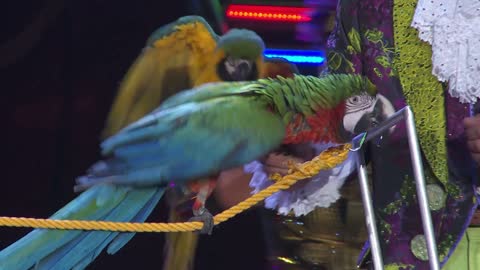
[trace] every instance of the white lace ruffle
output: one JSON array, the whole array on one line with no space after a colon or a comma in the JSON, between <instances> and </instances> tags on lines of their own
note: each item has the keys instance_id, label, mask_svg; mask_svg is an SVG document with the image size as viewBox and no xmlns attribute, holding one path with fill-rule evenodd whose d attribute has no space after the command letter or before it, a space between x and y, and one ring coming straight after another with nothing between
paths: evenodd
<instances>
[{"instance_id":1,"label":"white lace ruffle","mask_svg":"<svg viewBox=\"0 0 480 270\"><path fill-rule=\"evenodd\" d=\"M454 97L458 97L462 103L475 103L480 96L480 0L419 0L416 9L411 26L419 30L419 37L432 45L432 72L440 81L444 82L448 81L450 94Z\"/></svg>"},{"instance_id":2,"label":"white lace ruffle","mask_svg":"<svg viewBox=\"0 0 480 270\"><path fill-rule=\"evenodd\" d=\"M287 215L292 211L297 216L306 215L317 207L328 207L340 198L339 190L342 186L345 180L356 168L356 159L354 154L350 153L346 161L331 170L323 171L319 174L311 179L301 181L309 181L298 186L294 186L287 190L278 192L272 195L265 200L265 207L271 209L277 209L278 214ZM252 193L256 193L273 184L266 173L263 169L263 165L259 161L254 161L244 166L245 172L253 174L249 185L254 189ZM317 155L332 144L327 145L317 145L316 149Z\"/></svg>"}]
</instances>

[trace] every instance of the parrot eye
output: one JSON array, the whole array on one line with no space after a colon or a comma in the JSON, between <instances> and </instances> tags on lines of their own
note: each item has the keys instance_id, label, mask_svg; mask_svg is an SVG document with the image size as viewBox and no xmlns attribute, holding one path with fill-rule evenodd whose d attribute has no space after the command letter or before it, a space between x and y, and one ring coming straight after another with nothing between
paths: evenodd
<instances>
[{"instance_id":1,"label":"parrot eye","mask_svg":"<svg viewBox=\"0 0 480 270\"><path fill-rule=\"evenodd\" d=\"M353 112L361 110L369 107L374 103L375 99L375 97L368 95L358 95L356 96L350 97L350 98L346 100L346 108L347 112Z\"/></svg>"}]
</instances>

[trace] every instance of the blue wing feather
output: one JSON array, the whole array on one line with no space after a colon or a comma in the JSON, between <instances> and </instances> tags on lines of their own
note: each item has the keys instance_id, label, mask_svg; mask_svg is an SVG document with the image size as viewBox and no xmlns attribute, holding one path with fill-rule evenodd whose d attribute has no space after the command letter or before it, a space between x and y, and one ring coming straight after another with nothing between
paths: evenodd
<instances>
[{"instance_id":1,"label":"blue wing feather","mask_svg":"<svg viewBox=\"0 0 480 270\"><path fill-rule=\"evenodd\" d=\"M157 189L171 181L181 184L187 181L218 173L219 171L244 164L265 154L280 145L284 137L285 127L281 118L267 110L262 103L258 103L244 95L224 97L218 96L214 99L189 103L157 111L134 123L117 134L108 139L102 144L105 160L91 167L86 175L78 180L81 185L92 186L55 214L52 218L129 221L134 220L144 221L161 196ZM82 269L87 265L112 241L107 248L109 253L114 253L129 241L133 235L93 231L95 232L44 230L36 230L0 252L0 269L27 269L39 262L38 269L57 267L64 269L78 268ZM152 187L147 193L145 188L133 189L122 185ZM107 185L98 185L103 182Z\"/></svg>"},{"instance_id":2,"label":"blue wing feather","mask_svg":"<svg viewBox=\"0 0 480 270\"><path fill-rule=\"evenodd\" d=\"M96 180L139 186L164 185L168 182L173 181L181 184L186 181L216 174L221 170L241 165L253 160L277 147L283 139L285 127L281 119L264 108L253 102L247 102L241 97L234 97L224 98L220 97L206 102L190 103L155 112L134 123L118 134L106 140L102 145L104 152L112 155L113 159L120 160L128 169L126 173L100 177ZM266 128L269 132L259 132Z\"/></svg>"},{"instance_id":3,"label":"blue wing feather","mask_svg":"<svg viewBox=\"0 0 480 270\"><path fill-rule=\"evenodd\" d=\"M118 232L100 231L89 231L81 234L74 242L74 244L67 245L54 252L38 263L36 270L55 270L70 269L76 265L92 251L105 246L105 240L112 239L119 234ZM102 219L108 221L129 222L139 215L137 214L144 209L147 204L151 203L153 197L157 198L162 195L164 190L162 188L159 193L156 189L131 189L122 201L108 214Z\"/></svg>"}]
</instances>

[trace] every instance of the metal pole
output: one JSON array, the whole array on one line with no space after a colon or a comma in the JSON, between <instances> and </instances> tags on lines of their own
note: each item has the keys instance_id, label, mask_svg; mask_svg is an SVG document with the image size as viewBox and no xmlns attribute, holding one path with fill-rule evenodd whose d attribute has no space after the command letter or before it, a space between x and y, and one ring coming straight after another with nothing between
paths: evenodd
<instances>
[{"instance_id":1,"label":"metal pole","mask_svg":"<svg viewBox=\"0 0 480 270\"><path fill-rule=\"evenodd\" d=\"M376 127L371 129L367 133L360 134L353 139L353 147L357 149L358 153L358 159L357 164L358 174L366 218L366 224L370 242L373 261L375 270L379 270L383 269L383 262L376 223L373 208L373 203L368 186L368 178L365 164L363 143L375 138L383 133L403 119L405 120L408 140L409 144L418 200L421 213L423 227L426 240L430 266L430 270L439 270L439 261L437 251L435 238L425 185L423 166L420 149L417 137L413 113L408 105L400 110Z\"/></svg>"},{"instance_id":2,"label":"metal pole","mask_svg":"<svg viewBox=\"0 0 480 270\"><path fill-rule=\"evenodd\" d=\"M369 130L366 134L364 133L360 134L354 138L352 147L357 149L357 165L358 175L366 221L366 225L370 243L374 269L379 270L383 270L383 262L380 244L373 205L373 201L370 194L368 183L368 178L364 154L364 148L361 144L377 137L403 119L404 119L403 109L398 111L393 115L387 119L378 126Z\"/></svg>"},{"instance_id":3,"label":"metal pole","mask_svg":"<svg viewBox=\"0 0 480 270\"><path fill-rule=\"evenodd\" d=\"M431 270L439 270L439 260L437 252L436 243L430 211L428 203L424 173L420 149L416 134L416 131L413 113L408 105L404 111L406 120L406 128L410 150L414 176L415 177L416 189L418 201L422 218L422 223L427 245L430 267Z\"/></svg>"},{"instance_id":4,"label":"metal pole","mask_svg":"<svg viewBox=\"0 0 480 270\"><path fill-rule=\"evenodd\" d=\"M371 246L371 251L374 265L374 269L378 270L383 269L383 262L378 234L372 200L369 189L368 184L368 179L366 166L364 156L364 152L362 147L357 153L357 163L358 175L362 197L365 213L367 231L368 233Z\"/></svg>"}]
</instances>

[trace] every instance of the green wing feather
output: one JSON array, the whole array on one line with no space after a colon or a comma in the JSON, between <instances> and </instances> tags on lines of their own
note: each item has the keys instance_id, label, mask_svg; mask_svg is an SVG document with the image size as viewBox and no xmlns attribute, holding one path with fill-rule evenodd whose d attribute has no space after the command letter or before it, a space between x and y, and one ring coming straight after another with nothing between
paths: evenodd
<instances>
[{"instance_id":1,"label":"green wing feather","mask_svg":"<svg viewBox=\"0 0 480 270\"><path fill-rule=\"evenodd\" d=\"M138 167L142 174L152 174L152 183L146 180L146 184L158 184L165 180L186 181L216 173L221 170L244 164L267 153L282 142L286 127L285 116L292 111L307 117L316 111L332 109L349 97L372 91L363 76L355 75L336 74L323 77L305 76L298 75L292 78L261 79L253 82L215 83L206 84L192 90L182 92L166 100L161 107L132 124L117 134L102 143L103 155L113 155L129 162L129 169L137 170L135 157L141 156L144 162L139 165L144 166L145 160L160 165L155 169ZM134 185L138 179L132 176L121 181ZM204 153L210 153L207 160Z\"/></svg>"},{"instance_id":2,"label":"green wing feather","mask_svg":"<svg viewBox=\"0 0 480 270\"><path fill-rule=\"evenodd\" d=\"M196 102L185 103L165 110L159 110L134 123L118 134L106 140L102 145L103 155L111 155L124 161L132 172L119 180L122 184L147 185L164 184L168 181L181 182L216 174L222 170L242 165L265 154L279 145L284 137L285 125L279 116L268 111L261 100L239 96L227 96ZM149 165L153 163L156 167Z\"/></svg>"}]
</instances>

